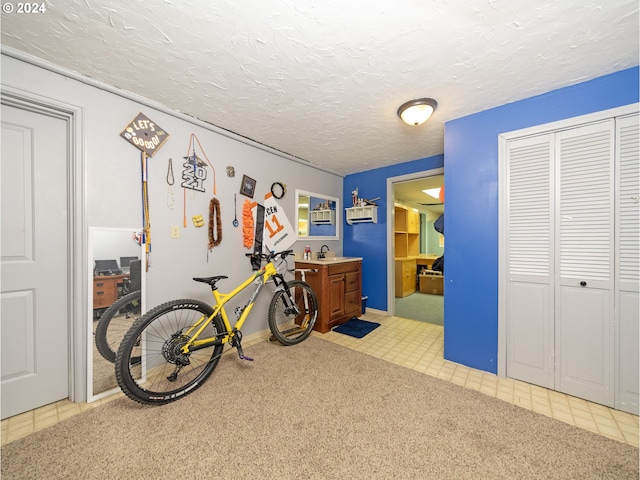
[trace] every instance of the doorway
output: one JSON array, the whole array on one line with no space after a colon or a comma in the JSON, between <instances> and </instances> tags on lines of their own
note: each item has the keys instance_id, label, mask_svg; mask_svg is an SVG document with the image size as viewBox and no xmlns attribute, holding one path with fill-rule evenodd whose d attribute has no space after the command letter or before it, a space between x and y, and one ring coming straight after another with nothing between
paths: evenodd
<instances>
[{"instance_id":1,"label":"doorway","mask_svg":"<svg viewBox=\"0 0 640 480\"><path fill-rule=\"evenodd\" d=\"M83 295L74 295L78 285L77 270L84 250L75 247L80 236L76 225L77 213L82 207L75 202L82 197L78 164L78 110L74 107L20 92L3 84L2 107L2 380L2 419L66 398L76 401L84 399L77 389L83 387L84 377L83 349L74 339L81 338L82 332L77 329L78 312L83 304Z\"/></svg>"},{"instance_id":2,"label":"doorway","mask_svg":"<svg viewBox=\"0 0 640 480\"><path fill-rule=\"evenodd\" d=\"M440 198L440 190L444 183L443 169L441 168L387 179L387 204L394 207L388 209L388 273L388 314L439 325L444 325L444 276L437 266L434 271L434 262L444 255L444 235L434 228L434 224L440 225L438 218L444 215L444 204Z\"/></svg>"}]
</instances>

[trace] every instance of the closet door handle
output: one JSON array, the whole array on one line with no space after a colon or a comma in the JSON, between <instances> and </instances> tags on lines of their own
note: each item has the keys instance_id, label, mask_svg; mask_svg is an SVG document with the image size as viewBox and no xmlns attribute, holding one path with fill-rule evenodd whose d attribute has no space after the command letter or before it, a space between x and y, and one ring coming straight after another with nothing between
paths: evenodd
<instances>
[{"instance_id":1,"label":"closet door handle","mask_svg":"<svg viewBox=\"0 0 640 480\"><path fill-rule=\"evenodd\" d=\"M587 282L585 281L581 281L580 284L580 286L584 287L587 286Z\"/></svg>"}]
</instances>

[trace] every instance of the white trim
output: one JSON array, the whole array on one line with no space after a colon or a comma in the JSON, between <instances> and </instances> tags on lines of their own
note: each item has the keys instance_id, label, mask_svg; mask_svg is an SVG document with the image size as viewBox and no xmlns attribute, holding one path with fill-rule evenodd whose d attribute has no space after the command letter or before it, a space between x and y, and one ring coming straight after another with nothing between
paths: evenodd
<instances>
[{"instance_id":1,"label":"white trim","mask_svg":"<svg viewBox=\"0 0 640 480\"><path fill-rule=\"evenodd\" d=\"M437 168L393 177L388 177L386 181L386 194L387 216L386 214L387 227L387 315L392 317L395 313L395 255L393 226L395 225L394 192L394 184L402 182L440 175L444 174L444 167Z\"/></svg>"},{"instance_id":2,"label":"white trim","mask_svg":"<svg viewBox=\"0 0 640 480\"><path fill-rule=\"evenodd\" d=\"M256 148L294 162L328 173L343 177L344 175L332 170L316 165L309 161L281 151L210 123L205 122L187 114L172 109L164 105L132 92L120 89L114 86L44 60L7 46L2 45L0 49L2 54L75 80L88 85L105 91L167 114L184 121L252 147Z\"/></svg>"},{"instance_id":3,"label":"white trim","mask_svg":"<svg viewBox=\"0 0 640 480\"><path fill-rule=\"evenodd\" d=\"M116 227L99 227L91 226L87 228L88 238L86 245L87 252L86 273L87 281L86 302L86 309L85 313L87 320L87 338L85 339L87 356L87 372L86 395L86 402L90 403L106 397L118 392L120 388L116 385L111 389L101 392L94 393L94 380L93 375L94 353L94 344L95 340L92 329L88 325L93 325L93 264L89 261L95 259L94 250L94 234L97 232L106 232L123 233L129 235L133 232L141 232L141 227L122 228ZM146 280L145 257L145 244L140 244L140 258L142 259L141 270L141 312L146 312Z\"/></svg>"},{"instance_id":4,"label":"white trim","mask_svg":"<svg viewBox=\"0 0 640 480\"><path fill-rule=\"evenodd\" d=\"M640 103L635 103L627 105L579 116L548 123L513 131L505 132L498 135L499 139L511 140L517 138L538 135L564 129L571 128L605 120L619 116L637 113L640 109Z\"/></svg>"}]
</instances>

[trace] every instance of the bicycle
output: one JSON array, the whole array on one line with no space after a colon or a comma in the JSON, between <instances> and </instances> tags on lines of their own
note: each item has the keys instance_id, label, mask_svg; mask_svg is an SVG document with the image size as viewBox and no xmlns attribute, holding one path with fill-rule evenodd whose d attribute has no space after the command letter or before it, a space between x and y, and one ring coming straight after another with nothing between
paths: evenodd
<instances>
[{"instance_id":1,"label":"bicycle","mask_svg":"<svg viewBox=\"0 0 640 480\"><path fill-rule=\"evenodd\" d=\"M130 268L130 277L124 281L120 298L105 310L98 322L95 331L95 340L96 348L103 358L112 363L115 361L116 353L122 339L132 324L141 315L141 260L131 261Z\"/></svg>"},{"instance_id":2,"label":"bicycle","mask_svg":"<svg viewBox=\"0 0 640 480\"><path fill-rule=\"evenodd\" d=\"M241 344L242 336L241 329L251 312L257 298L266 283L271 280L276 287L268 309L268 323L271 334L270 340L275 340L286 346L298 344L310 335L318 315L318 304L316 295L310 285L300 280L285 281L284 276L287 267L286 256L293 254L292 250L264 254L252 254L252 259L266 260L266 264L229 293L220 293L216 284L228 276L194 277L194 281L209 284L215 301L213 306L199 300L181 299L166 302L150 310L133 323L120 344L115 361L115 371L118 384L127 396L138 403L154 405L162 405L176 400L194 391L203 384L217 366L226 343L237 350L240 359L252 361L250 357L245 356ZM224 307L230 300L254 283L256 287L245 306L235 308L236 320L232 327Z\"/></svg>"},{"instance_id":3,"label":"bicycle","mask_svg":"<svg viewBox=\"0 0 640 480\"><path fill-rule=\"evenodd\" d=\"M127 294L120 298L105 310L99 320L95 330L95 340L96 348L103 358L112 363L115 361L117 351L122 339L135 320L140 317L141 311L141 291L139 290Z\"/></svg>"}]
</instances>

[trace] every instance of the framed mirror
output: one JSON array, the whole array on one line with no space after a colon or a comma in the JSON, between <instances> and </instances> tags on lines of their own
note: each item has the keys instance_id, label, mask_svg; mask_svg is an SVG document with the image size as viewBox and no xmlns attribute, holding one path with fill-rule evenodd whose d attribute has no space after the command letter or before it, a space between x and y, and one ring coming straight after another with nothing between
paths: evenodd
<instances>
[{"instance_id":1,"label":"framed mirror","mask_svg":"<svg viewBox=\"0 0 640 480\"><path fill-rule=\"evenodd\" d=\"M296 189L295 193L296 209L296 219L297 235L299 240L313 239L324 240L339 240L340 228L342 219L339 199L331 196Z\"/></svg>"},{"instance_id":2,"label":"framed mirror","mask_svg":"<svg viewBox=\"0 0 640 480\"><path fill-rule=\"evenodd\" d=\"M114 372L114 361L119 342L135 319L144 312L145 288L144 245L139 243L140 229L132 228L128 229L91 227L89 231L88 246L88 277L89 281L88 318L91 335L88 335L87 356L87 402L94 401L116 392L118 387Z\"/></svg>"}]
</instances>

